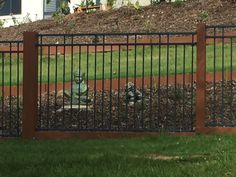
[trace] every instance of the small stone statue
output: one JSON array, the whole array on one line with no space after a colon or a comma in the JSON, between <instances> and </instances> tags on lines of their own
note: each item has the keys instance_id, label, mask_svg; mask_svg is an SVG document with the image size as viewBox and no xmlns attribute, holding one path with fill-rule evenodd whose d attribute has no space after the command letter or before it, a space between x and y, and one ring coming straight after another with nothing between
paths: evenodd
<instances>
[{"instance_id":1,"label":"small stone statue","mask_svg":"<svg viewBox=\"0 0 236 177\"><path fill-rule=\"evenodd\" d=\"M74 73L73 83L72 88L73 89L69 91L65 91L65 93L64 93L67 98L72 99L72 105L86 105L91 104L92 100L87 96L88 89L87 85L84 80L85 76L85 73L80 73L80 71L78 71Z\"/></svg>"},{"instance_id":2,"label":"small stone statue","mask_svg":"<svg viewBox=\"0 0 236 177\"><path fill-rule=\"evenodd\" d=\"M142 93L138 90L137 90L135 85L131 82L129 82L126 86L125 93L126 91L126 100L129 104L130 105L134 105L134 103L139 102L141 101L142 97Z\"/></svg>"}]
</instances>

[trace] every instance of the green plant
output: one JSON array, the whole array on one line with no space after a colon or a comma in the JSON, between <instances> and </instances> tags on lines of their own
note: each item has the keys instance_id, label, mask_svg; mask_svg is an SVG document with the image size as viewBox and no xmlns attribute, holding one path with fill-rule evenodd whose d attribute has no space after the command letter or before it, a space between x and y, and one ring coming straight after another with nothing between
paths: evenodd
<instances>
[{"instance_id":1,"label":"green plant","mask_svg":"<svg viewBox=\"0 0 236 177\"><path fill-rule=\"evenodd\" d=\"M62 13L56 12L53 14L53 17L55 20L57 24L62 25L64 22L64 15L60 14Z\"/></svg>"},{"instance_id":2,"label":"green plant","mask_svg":"<svg viewBox=\"0 0 236 177\"><path fill-rule=\"evenodd\" d=\"M60 2L59 7L55 13L54 12L52 16L54 17L59 16L69 15L68 14L70 13L70 9L68 5L68 2L71 2L68 0L60 0ZM50 3L51 1L52 0L48 0L47 3Z\"/></svg>"},{"instance_id":3,"label":"green plant","mask_svg":"<svg viewBox=\"0 0 236 177\"><path fill-rule=\"evenodd\" d=\"M173 3L174 7L178 7L182 6L183 2L183 0L175 0Z\"/></svg>"},{"instance_id":4,"label":"green plant","mask_svg":"<svg viewBox=\"0 0 236 177\"><path fill-rule=\"evenodd\" d=\"M0 20L0 28L4 28L3 27L5 23L5 20L3 19L4 20Z\"/></svg>"},{"instance_id":5,"label":"green plant","mask_svg":"<svg viewBox=\"0 0 236 177\"><path fill-rule=\"evenodd\" d=\"M116 0L107 0L107 5L111 7L113 7L113 6L116 2Z\"/></svg>"},{"instance_id":6,"label":"green plant","mask_svg":"<svg viewBox=\"0 0 236 177\"><path fill-rule=\"evenodd\" d=\"M144 23L144 28L145 32L150 32L151 30L151 22L147 17Z\"/></svg>"},{"instance_id":7,"label":"green plant","mask_svg":"<svg viewBox=\"0 0 236 177\"><path fill-rule=\"evenodd\" d=\"M130 1L132 0L128 0L127 5L129 7L133 6L132 2Z\"/></svg>"},{"instance_id":8,"label":"green plant","mask_svg":"<svg viewBox=\"0 0 236 177\"><path fill-rule=\"evenodd\" d=\"M165 0L152 0L151 3L153 5L158 5L163 2L165 2Z\"/></svg>"},{"instance_id":9,"label":"green plant","mask_svg":"<svg viewBox=\"0 0 236 177\"><path fill-rule=\"evenodd\" d=\"M204 10L200 12L199 16L201 19L202 20L207 19L209 15L208 13L209 12Z\"/></svg>"},{"instance_id":10,"label":"green plant","mask_svg":"<svg viewBox=\"0 0 236 177\"><path fill-rule=\"evenodd\" d=\"M87 0L82 0L80 5L78 6L83 7L89 6L87 7L93 6L96 4L92 1L94 0L89 0L85 1Z\"/></svg>"},{"instance_id":11,"label":"green plant","mask_svg":"<svg viewBox=\"0 0 236 177\"><path fill-rule=\"evenodd\" d=\"M140 10L141 9L139 1L138 0L133 4L135 5L133 5L136 10Z\"/></svg>"}]
</instances>

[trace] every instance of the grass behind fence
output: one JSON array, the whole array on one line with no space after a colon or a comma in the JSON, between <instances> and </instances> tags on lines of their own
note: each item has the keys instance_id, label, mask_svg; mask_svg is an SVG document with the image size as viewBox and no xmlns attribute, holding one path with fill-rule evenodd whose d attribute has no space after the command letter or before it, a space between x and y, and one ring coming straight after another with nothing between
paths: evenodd
<instances>
[{"instance_id":1,"label":"grass behind fence","mask_svg":"<svg viewBox=\"0 0 236 177\"><path fill-rule=\"evenodd\" d=\"M158 46L138 47L129 51L123 50L119 53L118 51L102 53L91 53L83 52L80 54L77 53L64 55L58 54L56 59L56 55L46 56L42 56L42 64L39 63L39 75L38 80L40 80L40 69L42 65L41 77L42 82L45 83L49 82L54 83L57 77L57 82L70 81L73 72L80 69L88 75L89 80L105 78L103 79L131 77L153 76L157 76L160 74L161 76L179 74L196 72L196 47L189 46L172 46L168 47L164 46L160 47ZM18 67L17 63L18 61L13 58L10 62L10 58L0 59L0 72L2 75L4 69L4 83L3 80L3 74L0 78L0 85L11 85L17 85L17 73L19 69L19 83L22 84L23 72L22 70L23 66L23 61L21 57ZM236 64L236 60L232 59L232 68L231 65L231 56L235 57L236 46L224 45L224 69L227 73L231 68L235 71ZM213 60L214 56L214 48L212 45L207 47L207 72L213 72L214 70ZM217 45L215 50L216 62L215 67L216 71L222 71L222 45Z\"/></svg>"}]
</instances>

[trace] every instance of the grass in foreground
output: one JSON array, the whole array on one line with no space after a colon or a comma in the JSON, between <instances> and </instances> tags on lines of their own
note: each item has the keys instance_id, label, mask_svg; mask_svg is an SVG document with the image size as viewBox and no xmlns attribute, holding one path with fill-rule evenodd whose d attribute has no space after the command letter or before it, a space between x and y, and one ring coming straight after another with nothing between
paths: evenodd
<instances>
[{"instance_id":1,"label":"grass in foreground","mask_svg":"<svg viewBox=\"0 0 236 177\"><path fill-rule=\"evenodd\" d=\"M79 54L75 52L73 56L69 55L65 56L58 54L57 59L55 55L47 56L42 56L42 63L39 62L39 75L38 80L42 80L43 83L54 82L70 81L73 75L73 72L80 70L88 75L89 80L105 78L103 79L117 78L120 76L121 78L138 76L137 77L147 76L170 75L196 72L196 48L191 46L170 46L169 48L165 46L159 47L160 46L146 47L138 47L129 51L122 50L120 53L118 52L97 53L97 56L93 53L88 54L85 52ZM215 50L213 46L207 46L207 72L217 71L222 71L222 67L226 71L235 70L236 66L235 54L236 46L225 45L222 49L222 45L217 45ZM23 64L23 60L18 61L14 59L11 60L7 59L2 60L0 57L0 74L4 71L4 75L1 75L0 80L0 85L10 85L10 81L14 86L19 78L19 83L22 83L23 71L22 72ZM214 55L216 60L214 65ZM222 58L224 58L224 63L222 63ZM19 62L19 66L17 68L17 62ZM224 54L222 52L224 48Z\"/></svg>"},{"instance_id":2,"label":"grass in foreground","mask_svg":"<svg viewBox=\"0 0 236 177\"><path fill-rule=\"evenodd\" d=\"M77 139L55 140L21 140L23 139L4 141L0 141L0 176L7 177L43 177L80 177L133 177L135 176L140 177L144 176L151 177L189 177L193 176L200 177L211 177L236 176L236 136L232 135L222 136L218 135L212 136L200 136L184 137L164 136L154 137L133 138L113 139L105 139L85 140Z\"/></svg>"}]
</instances>

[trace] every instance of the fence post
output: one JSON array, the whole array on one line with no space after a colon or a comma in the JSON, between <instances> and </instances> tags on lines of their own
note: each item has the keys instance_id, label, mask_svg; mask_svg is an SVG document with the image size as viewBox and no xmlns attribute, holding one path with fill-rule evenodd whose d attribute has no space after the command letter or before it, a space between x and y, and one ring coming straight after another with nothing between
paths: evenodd
<instances>
[{"instance_id":1,"label":"fence post","mask_svg":"<svg viewBox=\"0 0 236 177\"><path fill-rule=\"evenodd\" d=\"M24 32L23 37L24 35L24 40L23 67L23 115L22 136L25 138L33 138L35 135L35 131L37 119L37 114L38 109L37 104L38 88L37 84L38 70L38 49L36 45L38 42L37 32Z\"/></svg>"},{"instance_id":2,"label":"fence post","mask_svg":"<svg viewBox=\"0 0 236 177\"><path fill-rule=\"evenodd\" d=\"M197 133L201 133L203 130L205 126L205 120L206 114L205 110L206 106L206 25L203 23L199 23L197 26L197 75L196 81L197 79L196 101L196 131Z\"/></svg>"}]
</instances>

